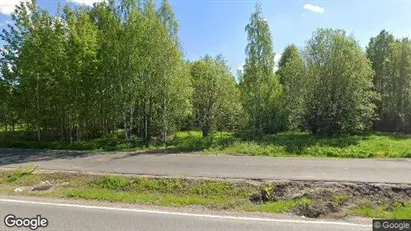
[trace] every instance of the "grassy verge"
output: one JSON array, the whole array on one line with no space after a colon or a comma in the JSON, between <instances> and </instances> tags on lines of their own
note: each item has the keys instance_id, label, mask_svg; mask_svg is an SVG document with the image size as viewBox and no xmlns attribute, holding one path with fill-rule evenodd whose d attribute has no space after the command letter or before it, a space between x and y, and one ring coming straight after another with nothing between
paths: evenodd
<instances>
[{"instance_id":1,"label":"grassy verge","mask_svg":"<svg viewBox=\"0 0 411 231\"><path fill-rule=\"evenodd\" d=\"M178 132L174 135L174 139L164 144L160 142L154 143L149 147L144 147L141 141L136 138L129 142L125 142L121 131L116 132L118 133L88 141L68 143L60 142L44 142L28 141L21 135L8 136L0 134L0 147L9 148L51 149L60 150L119 151L153 151L166 150L178 152L187 152L198 151L206 153L229 154L235 154L257 156L262 156L281 157L288 156L319 157L362 158L411 158L411 135L387 133L375 133L343 137L327 138L313 136L307 133L281 133L273 135L267 135L262 140L256 141L251 141L243 140L232 133L217 133L205 138L201 137L201 133L196 131L184 132Z\"/></svg>"},{"instance_id":2,"label":"grassy verge","mask_svg":"<svg viewBox=\"0 0 411 231\"><path fill-rule=\"evenodd\" d=\"M250 212L285 213L293 213L299 215L297 211L304 211L324 202L324 198L314 198L302 197L291 199L282 199L264 203L251 199L267 187L267 183L252 183L240 181L198 180L178 178L164 178L130 177L75 174L71 173L33 173L33 169L23 168L13 172L7 171L0 172L0 195L36 196L41 197L82 199L148 205L170 206L175 207L197 206L211 209ZM386 205L376 208L369 204L360 204L345 210L342 204L347 205L347 195L339 195L332 199L341 210L338 215L338 218L347 214L359 216L385 218L411 218L411 201L402 204L398 203L390 206ZM52 183L53 187L46 191L30 191L30 188L46 180ZM15 192L16 187L24 190L21 192ZM326 216L335 216L335 214L326 214Z\"/></svg>"},{"instance_id":3,"label":"grassy verge","mask_svg":"<svg viewBox=\"0 0 411 231\"><path fill-rule=\"evenodd\" d=\"M15 188L20 187L26 189L19 194L33 196L38 196L64 198L76 198L117 202L158 205L165 206L174 206L179 207L193 205L203 206L208 208L225 209L238 209L250 204L248 199L254 192L258 191L258 186L246 183L237 183L214 180L191 180L180 178L162 178L130 177L87 175L60 173L38 174L29 174L27 169L21 169L14 172L0 172L0 193L4 195L16 195ZM42 192L32 192L28 189L37 183L47 180L54 185L53 190Z\"/></svg>"},{"instance_id":4,"label":"grassy verge","mask_svg":"<svg viewBox=\"0 0 411 231\"><path fill-rule=\"evenodd\" d=\"M312 203L310 199L306 198L302 198L298 199L281 201L278 201L261 204L255 205L249 205L244 207L244 210L248 212L261 212L276 213L280 213L290 211L296 207L297 205L301 205L308 206Z\"/></svg>"},{"instance_id":5,"label":"grassy verge","mask_svg":"<svg viewBox=\"0 0 411 231\"><path fill-rule=\"evenodd\" d=\"M357 206L349 211L347 213L351 215L369 217L374 217L394 219L406 219L411 217L411 201L408 202L403 204L401 203L395 203L392 205L387 205L375 206L369 203L361 204Z\"/></svg>"},{"instance_id":6,"label":"grassy verge","mask_svg":"<svg viewBox=\"0 0 411 231\"><path fill-rule=\"evenodd\" d=\"M28 134L23 131L19 131L12 133L0 132L0 147L5 148L33 149L65 150L74 150L97 151L117 151L133 149L144 149L141 140L135 139L129 142L125 142L124 137L121 130L120 130L114 134L104 136L86 141L76 141L71 143L67 142L51 141L43 141L37 142L33 136Z\"/></svg>"}]
</instances>

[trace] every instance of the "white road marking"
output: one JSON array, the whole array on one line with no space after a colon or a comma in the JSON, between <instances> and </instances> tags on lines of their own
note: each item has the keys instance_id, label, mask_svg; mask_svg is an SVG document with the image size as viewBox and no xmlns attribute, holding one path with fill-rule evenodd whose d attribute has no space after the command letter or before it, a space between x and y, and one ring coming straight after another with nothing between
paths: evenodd
<instances>
[{"instance_id":1,"label":"white road marking","mask_svg":"<svg viewBox=\"0 0 411 231\"><path fill-rule=\"evenodd\" d=\"M359 224L344 222L322 221L304 220L296 220L274 219L268 218L248 217L226 216L215 215L207 214L200 214L186 213L166 211L156 210L135 209L127 208L106 207L100 206L95 206L72 204L68 204L45 202L31 201L8 199L4 199L0 198L0 202L18 203L25 204L43 205L65 207L69 207L87 209L111 210L114 211L123 211L141 213L158 214L179 216L198 217L206 218L227 219L237 220L260 221L270 222L287 223L299 223L312 224L337 225L344 226L367 227L371 227L371 225L367 225Z\"/></svg>"}]
</instances>

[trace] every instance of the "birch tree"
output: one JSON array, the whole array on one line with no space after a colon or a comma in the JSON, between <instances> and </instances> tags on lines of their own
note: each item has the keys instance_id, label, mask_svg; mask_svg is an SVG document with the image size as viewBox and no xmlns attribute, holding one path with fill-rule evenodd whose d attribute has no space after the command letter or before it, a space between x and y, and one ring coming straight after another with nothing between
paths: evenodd
<instances>
[{"instance_id":1,"label":"birch tree","mask_svg":"<svg viewBox=\"0 0 411 231\"><path fill-rule=\"evenodd\" d=\"M246 59L244 67L244 72L241 84L243 105L246 113L248 122L247 126L249 132L253 138L262 137L263 134L276 131L276 122L275 118L278 111L276 105L276 101L281 93L278 80L274 72L274 58L275 54L273 50L273 43L271 34L268 23L263 17L261 5L257 3L255 10L251 15L249 24L245 28L247 34L248 44L246 48Z\"/></svg>"}]
</instances>

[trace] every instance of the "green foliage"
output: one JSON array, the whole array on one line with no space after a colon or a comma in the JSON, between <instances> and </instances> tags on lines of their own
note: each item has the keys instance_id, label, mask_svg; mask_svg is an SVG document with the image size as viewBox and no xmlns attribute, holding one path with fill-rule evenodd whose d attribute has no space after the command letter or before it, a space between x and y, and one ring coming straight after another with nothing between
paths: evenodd
<instances>
[{"instance_id":1,"label":"green foliage","mask_svg":"<svg viewBox=\"0 0 411 231\"><path fill-rule=\"evenodd\" d=\"M228 132L220 132L211 134L206 137L202 137L202 132L180 132L176 134L176 135L174 140L168 143L168 148L172 150L181 151L198 151L213 150L219 147L232 145L238 138L233 135L235 134Z\"/></svg>"},{"instance_id":2,"label":"green foliage","mask_svg":"<svg viewBox=\"0 0 411 231\"><path fill-rule=\"evenodd\" d=\"M295 45L288 45L285 49L279 63L277 72L280 78L280 83L283 85L284 89L281 107L285 115L286 119L285 125L287 130L297 130L303 128L303 119L306 112L306 100L307 94L306 87L308 83L306 77L305 65L303 60L298 49Z\"/></svg>"},{"instance_id":3,"label":"green foliage","mask_svg":"<svg viewBox=\"0 0 411 231\"><path fill-rule=\"evenodd\" d=\"M409 135L401 134L379 133L336 137L331 138L318 136L314 136L305 132L298 133L294 132L279 133L274 135L267 135L258 141L245 141L240 138L228 133L221 134L216 133L206 138L201 138L201 132L178 132L174 141L169 143L169 149L179 151L205 151L209 153L217 153L240 154L255 156L270 156L274 157L289 156L305 156L328 157L353 158L405 158L409 157L411 150L411 138Z\"/></svg>"},{"instance_id":4,"label":"green foliage","mask_svg":"<svg viewBox=\"0 0 411 231\"><path fill-rule=\"evenodd\" d=\"M285 201L280 201L270 202L262 204L256 205L249 205L244 207L244 210L250 212L258 212L279 213L288 212L291 210L296 206L300 204L305 205L307 206L311 204L311 200L307 198L302 198L298 199Z\"/></svg>"},{"instance_id":5,"label":"green foliage","mask_svg":"<svg viewBox=\"0 0 411 231\"><path fill-rule=\"evenodd\" d=\"M274 213L278 213L287 212L294 208L296 204L295 201L279 201L277 202L272 202L259 205L255 206L250 205L244 207L244 210L248 212L261 212Z\"/></svg>"},{"instance_id":6,"label":"green foliage","mask_svg":"<svg viewBox=\"0 0 411 231\"><path fill-rule=\"evenodd\" d=\"M242 154L256 156L270 156L274 157L289 156L305 156L328 157L353 158L405 158L409 157L411 141L411 137L408 135L382 133L330 138L313 136L307 133L280 133L275 135L267 135L260 141L245 141L235 140L228 145L221 145L214 147L208 149L208 152Z\"/></svg>"},{"instance_id":7,"label":"green foliage","mask_svg":"<svg viewBox=\"0 0 411 231\"><path fill-rule=\"evenodd\" d=\"M376 90L381 96L381 100L376 102L377 108L378 120L374 122L374 129L380 131L411 132L411 109L410 105L411 99L410 95L411 71L411 41L408 39L399 40L394 38L395 37L384 29L375 37L371 38L366 51L367 56L370 60L374 71L373 82Z\"/></svg>"},{"instance_id":8,"label":"green foliage","mask_svg":"<svg viewBox=\"0 0 411 231\"><path fill-rule=\"evenodd\" d=\"M373 206L372 204L366 203L359 204L359 205L347 212L348 214L373 218L388 219L410 219L411 217L411 201L404 203L400 203L396 202L390 205Z\"/></svg>"},{"instance_id":9,"label":"green foliage","mask_svg":"<svg viewBox=\"0 0 411 231\"><path fill-rule=\"evenodd\" d=\"M0 34L5 43L0 55L1 74L0 83L1 97L8 100L0 104L0 122L13 128L18 122L25 125L28 131L35 131L37 140L46 140L76 142L85 141L103 135L113 133L120 125L123 129L125 140L132 142L132 131L148 143L155 134L165 137L179 126L179 119L189 114L191 91L190 77L184 63L178 37L178 25L168 1L164 1L158 9L153 1L143 1L141 5L134 1L123 0L118 2L102 2L90 8L81 7L74 9L68 4L56 15L51 15L45 10L38 8L35 0L20 4L12 17L14 24Z\"/></svg>"},{"instance_id":10,"label":"green foliage","mask_svg":"<svg viewBox=\"0 0 411 231\"><path fill-rule=\"evenodd\" d=\"M227 209L231 209L235 208L238 204L242 202L237 198L230 198L222 196L210 196L206 197L199 195L180 195L168 194L162 195L154 193L147 193L123 192L115 192L107 190L97 189L73 189L66 193L65 193L64 197L75 198L87 199L92 200L102 200L107 201L127 203L148 204L152 204L162 206L184 207L185 206L202 206L210 208Z\"/></svg>"},{"instance_id":11,"label":"green foliage","mask_svg":"<svg viewBox=\"0 0 411 231\"><path fill-rule=\"evenodd\" d=\"M7 136L0 136L0 147L9 148L28 148L43 149L66 150L106 150L104 151L139 150L164 151L164 149L169 151L182 152L201 151L206 153L237 154L241 154L253 156L270 156L274 157L287 156L303 156L326 157L355 158L411 158L411 136L406 134L380 133L371 133L359 135L345 136L335 137L331 138L318 136L314 136L306 132L290 132L280 133L273 135L267 135L257 141L244 140L233 133L227 132L219 132L211 134L207 137L202 137L202 132L197 131L181 132L176 132L173 139L166 142L167 146L165 147L154 142L149 148L144 147L144 144L141 139L135 138L128 142L124 140L122 131L118 131L117 134L110 135L88 141L68 143L62 142L47 142L25 141L20 137L15 137L11 139Z\"/></svg>"},{"instance_id":12,"label":"green foliage","mask_svg":"<svg viewBox=\"0 0 411 231\"><path fill-rule=\"evenodd\" d=\"M347 36L345 32L340 30L324 29L319 29L313 35L312 39L308 42L304 53L305 61L307 64L307 79L309 83L307 100L306 121L307 126L313 133L323 134L330 136L337 134L348 134L366 130L371 127L371 123L375 116L375 106L374 101L378 98L373 90L372 77L372 70L368 60L365 57L356 41L352 38Z\"/></svg>"},{"instance_id":13,"label":"green foliage","mask_svg":"<svg viewBox=\"0 0 411 231\"><path fill-rule=\"evenodd\" d=\"M102 176L70 175L62 173L46 174L41 174L37 175L42 179L47 179L53 182L67 182L64 187L57 184L54 190L34 195L69 198L77 198L93 200L101 200L127 203L150 204L165 206L174 206L178 207L194 205L220 209L243 209L247 211L276 212L284 212L288 211L297 204L301 203L306 199L300 199L289 201L284 201L274 202L276 208L266 209L269 206L251 205L249 201L250 196L258 191L258 186L244 182L236 182L217 180L194 180L179 178L158 178L138 177ZM36 177L36 181L30 182L36 184L40 178ZM0 173L0 180L2 177L2 173Z\"/></svg>"},{"instance_id":14,"label":"green foliage","mask_svg":"<svg viewBox=\"0 0 411 231\"><path fill-rule=\"evenodd\" d=\"M335 203L339 206L341 206L349 200L349 195L343 194L342 195L334 194L332 200Z\"/></svg>"},{"instance_id":15,"label":"green foliage","mask_svg":"<svg viewBox=\"0 0 411 231\"><path fill-rule=\"evenodd\" d=\"M278 79L275 75L274 70L274 55L272 37L267 21L263 18L261 5L257 3L255 10L251 15L249 24L246 27L248 44L246 48L246 59L244 67L244 72L240 84L241 94L245 115L245 120L246 136L250 136L253 138L261 138L264 134L269 133L276 132L281 129L281 123L278 123L280 114L278 110L280 105L278 104L277 100L281 94L281 90Z\"/></svg>"},{"instance_id":16,"label":"green foliage","mask_svg":"<svg viewBox=\"0 0 411 231\"><path fill-rule=\"evenodd\" d=\"M178 140L183 140L189 138L200 139L202 137L202 133L198 131L188 131L186 132L179 132L175 133L175 139Z\"/></svg>"},{"instance_id":17,"label":"green foliage","mask_svg":"<svg viewBox=\"0 0 411 231\"><path fill-rule=\"evenodd\" d=\"M22 178L26 176L30 175L34 172L36 168L32 167L21 167L19 168L7 176L6 181L6 182L10 182L9 183L18 181Z\"/></svg>"},{"instance_id":18,"label":"green foliage","mask_svg":"<svg viewBox=\"0 0 411 231\"><path fill-rule=\"evenodd\" d=\"M107 135L97 138L85 141L64 142L56 141L34 141L24 132L16 132L12 135L5 133L0 133L0 147L7 148L39 149L64 150L101 150L110 151L128 149L139 147L142 147L142 143L141 140L135 137L128 141L125 140L121 129L117 134L113 134Z\"/></svg>"},{"instance_id":19,"label":"green foliage","mask_svg":"<svg viewBox=\"0 0 411 231\"><path fill-rule=\"evenodd\" d=\"M192 181L180 178L149 178L145 177L133 178L129 178L114 176L104 176L104 177L91 181L89 185L91 188L96 189L112 190L120 192L132 192L140 195L144 193L149 194L155 193L156 194L163 194L182 195L180 196L188 195L203 196L209 198L214 198L223 197L221 198L236 197L246 198L251 194L254 189L251 185L240 186L233 183L222 181L213 180L199 181Z\"/></svg>"},{"instance_id":20,"label":"green foliage","mask_svg":"<svg viewBox=\"0 0 411 231\"><path fill-rule=\"evenodd\" d=\"M130 182L127 180L123 178L115 176L105 176L104 178L99 181L95 182L95 185L101 188L105 189L109 189L116 190L124 188L130 185Z\"/></svg>"},{"instance_id":21,"label":"green foliage","mask_svg":"<svg viewBox=\"0 0 411 231\"><path fill-rule=\"evenodd\" d=\"M164 206L200 206L215 209L255 212L284 213L295 213L294 208L303 208L314 209L314 205L327 206L324 202L329 202L337 206L338 212L326 215L346 214L376 218L406 219L410 217L411 201L397 202L385 202L375 205L362 197L350 198L345 194L334 194L332 198L304 197L292 199L286 199L262 203L258 201L250 200L260 193L263 187L267 191L272 191L267 182L259 183L255 182L215 180L202 180L196 179L152 177L131 177L108 175L104 176L66 173L59 172L51 173L41 173L31 174L31 169L20 171L28 173L13 182L6 180L16 172L0 171L0 195L36 196L56 198L66 198L109 201L116 202L140 204L150 204ZM25 191L16 193L12 192L17 186L26 188L47 180L53 184L53 190L38 192ZM316 191L315 187L304 189Z\"/></svg>"},{"instance_id":22,"label":"green foliage","mask_svg":"<svg viewBox=\"0 0 411 231\"><path fill-rule=\"evenodd\" d=\"M376 125L382 130L400 132L411 132L411 99L410 95L411 73L411 41L407 39L396 40L389 45L389 54L387 58L389 61L388 72L389 70L389 80L384 85L385 91L380 115L381 119Z\"/></svg>"},{"instance_id":23,"label":"green foliage","mask_svg":"<svg viewBox=\"0 0 411 231\"><path fill-rule=\"evenodd\" d=\"M246 58L243 72L239 72L237 84L222 54L214 58L207 56L196 61L186 61L179 40L179 26L172 8L167 0L158 4L151 0L137 1L133 0L105 1L86 7L75 8L67 4L54 15L38 7L35 0L20 2L12 16L13 21L0 35L3 45L0 50L0 128L3 132L0 147L92 150L96 149L113 150L149 147L154 139L154 148L171 148L185 150L212 150L247 153L255 155L288 155L291 148L264 143L265 135L286 131L310 131L315 134L331 136L356 134L365 130L411 132L411 43L409 39L396 39L385 30L371 40L364 55L355 39L341 30L317 29L302 52L294 45L287 46L282 55L277 73L274 72L274 55L273 40L268 23L263 16L261 4L257 4L245 29L247 36ZM410 150L392 154L376 153L373 147L350 154L333 147L314 147L320 156L411 156ZM210 138L198 139L194 137L172 140L172 135L175 131L197 129ZM217 132L236 132L236 137L218 138ZM298 144L290 153L300 155L302 144ZM122 128L120 136L114 133Z\"/></svg>"},{"instance_id":24,"label":"green foliage","mask_svg":"<svg viewBox=\"0 0 411 231\"><path fill-rule=\"evenodd\" d=\"M240 114L240 109L239 94L234 77L231 74L226 62L222 56L218 56L215 58L206 55L205 57L191 64L191 73L194 91L193 94L193 107L196 121L201 129L204 137L208 136L212 132L216 129L221 130L232 130L237 125L236 120Z\"/></svg>"}]
</instances>

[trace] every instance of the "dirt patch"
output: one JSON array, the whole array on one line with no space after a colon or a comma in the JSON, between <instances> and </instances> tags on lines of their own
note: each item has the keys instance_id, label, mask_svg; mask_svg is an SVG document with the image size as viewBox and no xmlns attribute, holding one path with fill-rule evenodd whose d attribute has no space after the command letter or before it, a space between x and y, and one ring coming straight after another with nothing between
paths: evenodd
<instances>
[{"instance_id":1,"label":"dirt patch","mask_svg":"<svg viewBox=\"0 0 411 231\"><path fill-rule=\"evenodd\" d=\"M411 200L411 185L407 184L394 184L360 183L336 182L295 181L283 181L279 182L272 182L263 187L260 193L256 193L250 197L250 201L257 204L270 202L290 200L297 200L303 198L307 199L307 203L299 203L293 208L291 212L297 215L313 218L322 217L341 217L346 216L344 212L360 204L369 204L377 206L382 205L388 205L401 204Z\"/></svg>"}]
</instances>

